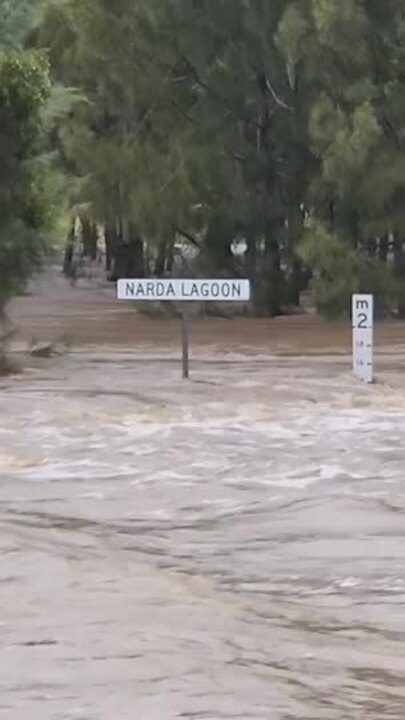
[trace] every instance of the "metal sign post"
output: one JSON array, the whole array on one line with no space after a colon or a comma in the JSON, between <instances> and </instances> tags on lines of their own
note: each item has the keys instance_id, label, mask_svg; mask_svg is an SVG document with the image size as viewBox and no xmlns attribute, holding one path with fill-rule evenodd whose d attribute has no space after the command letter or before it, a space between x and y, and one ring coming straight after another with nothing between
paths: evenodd
<instances>
[{"instance_id":1,"label":"metal sign post","mask_svg":"<svg viewBox=\"0 0 405 720\"><path fill-rule=\"evenodd\" d=\"M182 351L182 373L183 379L189 379L189 328L190 324L189 319L189 313L187 305L181 306L181 329Z\"/></svg>"},{"instance_id":2,"label":"metal sign post","mask_svg":"<svg viewBox=\"0 0 405 720\"><path fill-rule=\"evenodd\" d=\"M246 302L250 300L251 292L250 280L246 279L237 279L233 280L221 279L119 279L117 285L117 296L119 300L146 301L173 301L182 303L180 307L181 315L182 361L182 372L184 380L189 378L189 341L190 319L188 303L194 301L204 302L208 301L225 302Z\"/></svg>"},{"instance_id":3,"label":"metal sign post","mask_svg":"<svg viewBox=\"0 0 405 720\"><path fill-rule=\"evenodd\" d=\"M373 295L357 294L352 296L352 334L353 356L353 370L356 376L362 381L368 383L373 383L373 333L374 311L374 300Z\"/></svg>"}]
</instances>

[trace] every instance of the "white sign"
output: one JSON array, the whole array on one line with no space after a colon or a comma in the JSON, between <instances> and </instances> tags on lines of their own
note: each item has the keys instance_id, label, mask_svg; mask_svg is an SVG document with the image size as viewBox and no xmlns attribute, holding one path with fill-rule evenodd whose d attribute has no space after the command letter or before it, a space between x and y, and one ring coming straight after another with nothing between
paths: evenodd
<instances>
[{"instance_id":1,"label":"white sign","mask_svg":"<svg viewBox=\"0 0 405 720\"><path fill-rule=\"evenodd\" d=\"M356 376L364 382L373 383L373 331L374 309L374 300L372 295L356 294L352 296L352 318L353 340L353 369Z\"/></svg>"},{"instance_id":2,"label":"white sign","mask_svg":"<svg viewBox=\"0 0 405 720\"><path fill-rule=\"evenodd\" d=\"M233 280L223 279L214 280L190 279L119 279L117 286L117 295L119 300L158 301L233 301L245 302L250 300L250 281L246 279L237 279Z\"/></svg>"}]
</instances>

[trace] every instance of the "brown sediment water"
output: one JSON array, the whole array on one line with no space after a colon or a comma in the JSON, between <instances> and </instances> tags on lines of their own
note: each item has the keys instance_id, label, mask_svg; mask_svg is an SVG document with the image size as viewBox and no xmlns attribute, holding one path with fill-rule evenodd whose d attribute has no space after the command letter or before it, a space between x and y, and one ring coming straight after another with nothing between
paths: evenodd
<instances>
[{"instance_id":1,"label":"brown sediment water","mask_svg":"<svg viewBox=\"0 0 405 720\"><path fill-rule=\"evenodd\" d=\"M360 387L352 378L349 359L350 328L303 317L280 320L193 320L192 382L180 380L178 321L149 319L115 302L110 289L74 290L51 281L32 296L15 301L10 314L21 330L17 341L54 339L70 333L73 343L71 353L42 360L30 360L24 374L1 382L0 464L0 588L1 596L0 717L22 720L138 718L156 720L175 718L293 720L402 720L405 716L405 482L405 385L402 375L403 325L392 323L378 329L377 385Z\"/></svg>"}]
</instances>

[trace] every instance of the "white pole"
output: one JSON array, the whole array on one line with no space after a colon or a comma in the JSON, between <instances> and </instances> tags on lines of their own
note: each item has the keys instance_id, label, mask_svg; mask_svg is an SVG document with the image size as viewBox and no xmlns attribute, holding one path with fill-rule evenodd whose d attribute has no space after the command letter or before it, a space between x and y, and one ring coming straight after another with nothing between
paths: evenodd
<instances>
[{"instance_id":1,"label":"white pole","mask_svg":"<svg viewBox=\"0 0 405 720\"><path fill-rule=\"evenodd\" d=\"M365 294L356 294L352 296L352 322L353 364L353 370L356 376L362 381L368 383L373 383L373 333L374 311L374 300L373 295Z\"/></svg>"}]
</instances>

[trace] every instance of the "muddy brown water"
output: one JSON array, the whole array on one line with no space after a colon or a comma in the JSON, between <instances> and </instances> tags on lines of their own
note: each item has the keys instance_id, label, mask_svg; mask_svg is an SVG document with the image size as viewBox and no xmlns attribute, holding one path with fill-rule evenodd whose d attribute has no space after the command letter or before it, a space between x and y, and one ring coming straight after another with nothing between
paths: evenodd
<instances>
[{"instance_id":1,"label":"muddy brown water","mask_svg":"<svg viewBox=\"0 0 405 720\"><path fill-rule=\"evenodd\" d=\"M403 326L394 324L379 329L379 384L361 388L351 378L346 326L326 326L311 318L294 318L283 321L195 321L191 384L180 381L176 323L140 318L129 308L118 309L106 290L72 291L59 284L13 304L12 317L20 326L20 339L76 335L70 354L28 362L24 374L1 381L0 482L0 717L6 720L115 719L168 720L172 718L294 720L402 720L405 716L405 384L402 378Z\"/></svg>"}]
</instances>

